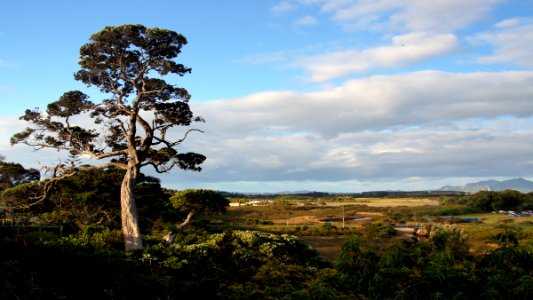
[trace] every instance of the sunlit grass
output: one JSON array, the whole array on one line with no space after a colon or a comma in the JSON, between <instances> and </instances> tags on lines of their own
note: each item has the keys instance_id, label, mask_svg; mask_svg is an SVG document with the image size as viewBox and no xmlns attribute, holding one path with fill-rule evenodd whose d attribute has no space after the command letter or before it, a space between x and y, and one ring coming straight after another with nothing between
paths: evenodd
<instances>
[{"instance_id":1,"label":"sunlit grass","mask_svg":"<svg viewBox=\"0 0 533 300\"><path fill-rule=\"evenodd\" d=\"M517 217L509 216L504 214L492 213L479 213L475 214L465 214L458 217L465 218L479 218L483 223L488 224L506 223L507 222L513 224L518 224L529 221L533 223L533 216L521 216Z\"/></svg>"}]
</instances>

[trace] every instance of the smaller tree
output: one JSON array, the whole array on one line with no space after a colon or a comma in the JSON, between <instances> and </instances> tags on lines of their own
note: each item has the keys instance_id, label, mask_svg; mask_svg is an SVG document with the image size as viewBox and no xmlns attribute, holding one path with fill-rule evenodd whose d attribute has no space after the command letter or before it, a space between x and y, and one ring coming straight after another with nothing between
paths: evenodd
<instances>
[{"instance_id":1,"label":"smaller tree","mask_svg":"<svg viewBox=\"0 0 533 300\"><path fill-rule=\"evenodd\" d=\"M200 213L225 213L227 206L229 206L229 200L227 199L218 192L210 190L198 189L185 189L187 190L180 191L170 198L172 205L188 216L185 219L178 227L179 231L190 224L194 216ZM164 239L166 245L172 244L177 233L171 231Z\"/></svg>"},{"instance_id":2,"label":"smaller tree","mask_svg":"<svg viewBox=\"0 0 533 300\"><path fill-rule=\"evenodd\" d=\"M447 250L451 251L456 258L464 258L468 254L470 245L469 246L468 238L464 231L461 227L453 225L436 225L432 229L429 237L434 246L437 251L442 251Z\"/></svg>"},{"instance_id":3,"label":"smaller tree","mask_svg":"<svg viewBox=\"0 0 533 300\"><path fill-rule=\"evenodd\" d=\"M35 182L40 180L40 174L39 170L31 168L29 169L24 168L21 164L12 162L5 162L5 157L0 154L0 206L4 212L7 211L12 217L15 222L14 211L21 209L28 209L36 196L39 192L39 184Z\"/></svg>"},{"instance_id":4,"label":"smaller tree","mask_svg":"<svg viewBox=\"0 0 533 300\"><path fill-rule=\"evenodd\" d=\"M29 169L24 168L21 164L17 163L9 162L5 162L5 157L0 155L0 190L8 189L20 184L33 182L34 181L38 181L40 178L40 174L39 170L31 168Z\"/></svg>"}]
</instances>

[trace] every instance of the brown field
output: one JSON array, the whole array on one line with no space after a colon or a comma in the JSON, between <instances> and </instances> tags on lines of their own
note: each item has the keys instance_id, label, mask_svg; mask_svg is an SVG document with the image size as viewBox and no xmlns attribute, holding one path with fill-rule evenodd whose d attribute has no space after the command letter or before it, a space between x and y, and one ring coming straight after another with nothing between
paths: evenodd
<instances>
[{"instance_id":1,"label":"brown field","mask_svg":"<svg viewBox=\"0 0 533 300\"><path fill-rule=\"evenodd\" d=\"M328 218L324 218L317 216L310 215L291 217L289 218L272 220L274 224L297 225L314 225L329 222L338 223L342 222L342 212L339 216L333 217L329 213ZM344 216L344 220L346 224L354 224L369 220L375 217L384 215L382 213L372 212L358 212L356 215L352 214Z\"/></svg>"},{"instance_id":2,"label":"brown field","mask_svg":"<svg viewBox=\"0 0 533 300\"><path fill-rule=\"evenodd\" d=\"M344 237L342 236L302 236L302 238L314 247L320 254L324 258L329 261L334 261L338 256L341 250L342 240L343 242Z\"/></svg>"}]
</instances>

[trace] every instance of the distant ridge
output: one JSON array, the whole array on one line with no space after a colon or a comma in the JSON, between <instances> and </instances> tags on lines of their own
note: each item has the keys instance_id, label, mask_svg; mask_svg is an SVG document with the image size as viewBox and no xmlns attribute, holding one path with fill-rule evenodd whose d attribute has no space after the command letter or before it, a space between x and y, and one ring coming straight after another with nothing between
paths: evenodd
<instances>
[{"instance_id":1,"label":"distant ridge","mask_svg":"<svg viewBox=\"0 0 533 300\"><path fill-rule=\"evenodd\" d=\"M502 191L508 189L516 190L525 193L533 191L533 182L527 180L523 178L516 178L502 181L492 180L480 181L478 182L465 184L464 186L444 186L437 190L442 191L457 191L472 192L476 192L484 190L495 191Z\"/></svg>"}]
</instances>

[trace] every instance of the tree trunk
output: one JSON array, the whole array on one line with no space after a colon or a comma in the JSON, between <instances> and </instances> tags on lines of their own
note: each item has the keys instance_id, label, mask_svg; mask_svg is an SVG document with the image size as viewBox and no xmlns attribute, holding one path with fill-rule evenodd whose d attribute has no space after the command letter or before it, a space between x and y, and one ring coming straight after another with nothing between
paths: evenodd
<instances>
[{"instance_id":1,"label":"tree trunk","mask_svg":"<svg viewBox=\"0 0 533 300\"><path fill-rule=\"evenodd\" d=\"M177 233L177 232L170 231L163 239L164 243L164 245L168 247L169 246L173 243L176 237ZM193 212L189 212L189 213L184 221L179 225L178 225L177 229L180 231L191 223L193 217L195 213Z\"/></svg>"},{"instance_id":2,"label":"tree trunk","mask_svg":"<svg viewBox=\"0 0 533 300\"><path fill-rule=\"evenodd\" d=\"M138 223L138 217L135 199L135 187L138 170L134 163L129 163L121 186L121 212L122 228L125 246L125 250L128 251L139 250L143 248L141 236Z\"/></svg>"}]
</instances>

